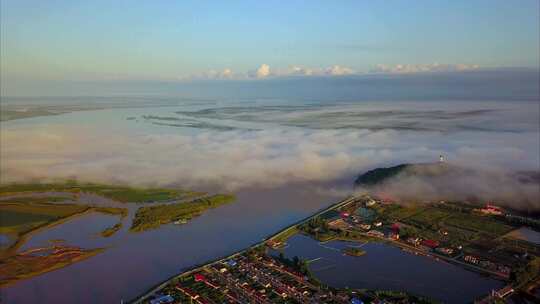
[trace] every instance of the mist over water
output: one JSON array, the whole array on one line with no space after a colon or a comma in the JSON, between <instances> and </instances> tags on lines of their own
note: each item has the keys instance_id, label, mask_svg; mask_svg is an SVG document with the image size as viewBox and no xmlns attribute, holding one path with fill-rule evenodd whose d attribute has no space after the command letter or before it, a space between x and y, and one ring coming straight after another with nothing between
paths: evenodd
<instances>
[{"instance_id":1,"label":"mist over water","mask_svg":"<svg viewBox=\"0 0 540 304\"><path fill-rule=\"evenodd\" d=\"M0 144L2 182L75 178L84 181L105 182L149 186L166 186L175 185L193 189L208 188L230 191L252 187L277 187L293 182L322 182L350 178L351 186L356 175L373 168L404 163L423 163L436 161L441 153L451 163L479 173L467 176L467 187L456 187L457 176L424 181L409 179L386 186L406 197L411 197L410 192L431 199L447 196L461 198L491 190L489 198L516 202L516 206L538 207L538 194L534 184L523 187L520 182L510 182L506 177L518 171L539 171L539 148L538 103L526 101L498 102L463 101L321 102L316 103L294 100L259 100L253 103L225 101L187 102L171 98L159 100L162 106L129 108L103 104L101 110L79 111L61 115L3 122ZM399 185L406 185L403 192Z\"/></svg>"}]
</instances>

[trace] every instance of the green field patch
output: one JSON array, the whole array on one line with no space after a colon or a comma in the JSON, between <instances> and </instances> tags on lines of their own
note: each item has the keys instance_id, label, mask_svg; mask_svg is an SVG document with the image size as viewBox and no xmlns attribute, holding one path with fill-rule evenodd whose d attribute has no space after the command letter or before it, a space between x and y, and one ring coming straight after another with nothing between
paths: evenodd
<instances>
[{"instance_id":1,"label":"green field patch","mask_svg":"<svg viewBox=\"0 0 540 304\"><path fill-rule=\"evenodd\" d=\"M384 215L389 218L396 220L402 220L413 216L424 211L426 209L425 208L417 206L406 206L392 205L392 207L390 207L384 211Z\"/></svg>"},{"instance_id":2,"label":"green field patch","mask_svg":"<svg viewBox=\"0 0 540 304\"><path fill-rule=\"evenodd\" d=\"M321 218L325 220L331 219L339 216L340 214L340 212L334 209L327 211L320 215Z\"/></svg>"},{"instance_id":3,"label":"green field patch","mask_svg":"<svg viewBox=\"0 0 540 304\"><path fill-rule=\"evenodd\" d=\"M403 220L405 223L409 223L413 225L418 227L429 228L433 228L437 226L440 221L447 217L451 215L452 213L448 211L435 208L427 208Z\"/></svg>"},{"instance_id":4,"label":"green field patch","mask_svg":"<svg viewBox=\"0 0 540 304\"><path fill-rule=\"evenodd\" d=\"M9 210L5 210L0 206L1 213L0 218L0 229L8 228L13 227L18 227L22 226L27 225L31 226L32 224L46 222L56 218L55 216L40 214L21 212Z\"/></svg>"},{"instance_id":5,"label":"green field patch","mask_svg":"<svg viewBox=\"0 0 540 304\"><path fill-rule=\"evenodd\" d=\"M78 213L86 211L90 207L86 206L67 204L48 204L44 203L38 204L14 203L8 203L2 202L0 205L0 211L1 215L0 228L1 230L8 229L13 233L22 234L32 229L45 223L51 222Z\"/></svg>"},{"instance_id":6,"label":"green field patch","mask_svg":"<svg viewBox=\"0 0 540 304\"><path fill-rule=\"evenodd\" d=\"M126 186L107 185L91 183L64 182L66 183L42 183L20 184L8 184L0 186L0 195L8 195L17 193L36 192L59 192L90 193L102 196L120 202L131 202L135 203L154 202L173 200L177 200L191 198L202 195L203 193L196 192L179 189L159 188L138 188Z\"/></svg>"},{"instance_id":7,"label":"green field patch","mask_svg":"<svg viewBox=\"0 0 540 304\"><path fill-rule=\"evenodd\" d=\"M486 233L495 236L500 236L505 234L509 232L514 229L513 227L505 224L493 218L484 216L479 216L468 214L457 214L445 219L444 224L447 225L451 225L460 228L478 232Z\"/></svg>"}]
</instances>

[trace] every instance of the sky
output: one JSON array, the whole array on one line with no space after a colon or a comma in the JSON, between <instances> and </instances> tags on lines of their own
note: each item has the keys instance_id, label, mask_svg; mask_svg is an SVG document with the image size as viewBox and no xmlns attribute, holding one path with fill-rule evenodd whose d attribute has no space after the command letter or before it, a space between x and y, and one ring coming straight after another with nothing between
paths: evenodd
<instances>
[{"instance_id":1,"label":"sky","mask_svg":"<svg viewBox=\"0 0 540 304\"><path fill-rule=\"evenodd\" d=\"M1 72L4 95L24 95L25 91L39 90L39 83L50 81L111 81L124 80L169 81L216 78L261 78L294 75L345 75L370 72L408 72L464 70L488 67L539 67L539 0L522 0L518 5L509 1L424 1L414 4L409 1L289 1L285 3L276 1L61 1L1 0Z\"/></svg>"}]
</instances>

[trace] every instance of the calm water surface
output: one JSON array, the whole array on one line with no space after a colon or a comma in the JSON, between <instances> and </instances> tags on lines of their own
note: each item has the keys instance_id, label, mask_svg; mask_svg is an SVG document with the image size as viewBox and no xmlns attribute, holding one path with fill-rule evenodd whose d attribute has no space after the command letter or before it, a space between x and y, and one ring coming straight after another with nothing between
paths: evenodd
<instances>
[{"instance_id":1,"label":"calm water surface","mask_svg":"<svg viewBox=\"0 0 540 304\"><path fill-rule=\"evenodd\" d=\"M469 303L477 297L483 296L493 289L501 288L504 284L500 281L483 276L477 273L465 270L457 266L429 258L408 253L388 244L371 242L361 246L362 250L366 251L366 255L359 257L354 257L343 254L341 250L349 246L357 246L357 243L333 241L322 244L308 236L296 235L288 240L288 246L282 250L285 256L291 258L295 256L314 261L309 266L316 276L324 283L334 287L344 288L346 287L391 290L404 290L415 294L427 296L448 303Z\"/></svg>"}]
</instances>

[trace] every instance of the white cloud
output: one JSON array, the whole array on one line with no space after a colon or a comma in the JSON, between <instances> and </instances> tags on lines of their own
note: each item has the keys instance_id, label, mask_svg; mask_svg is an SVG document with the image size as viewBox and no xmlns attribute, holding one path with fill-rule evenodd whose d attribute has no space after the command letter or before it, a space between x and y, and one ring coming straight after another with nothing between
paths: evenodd
<instances>
[{"instance_id":1,"label":"white cloud","mask_svg":"<svg viewBox=\"0 0 540 304\"><path fill-rule=\"evenodd\" d=\"M250 78L257 79L263 79L271 77L305 76L305 77L314 76L334 76L357 75L364 73L356 71L352 68L346 66L334 65L325 68L317 67L305 67L297 65L292 65L287 68L281 68L271 69L269 64L262 64L258 68L246 72L234 73L231 69L227 68L221 71L213 70L204 73L198 74L185 78L181 78L182 80L205 79L246 79ZM473 64L444 64L435 63L431 64L404 64L390 65L380 64L370 70L370 73L407 74L431 72L448 72L467 71L479 69L479 65Z\"/></svg>"},{"instance_id":2,"label":"white cloud","mask_svg":"<svg viewBox=\"0 0 540 304\"><path fill-rule=\"evenodd\" d=\"M338 66L340 65L335 65L330 67L325 70L325 74L335 76L348 75L356 73L351 69L346 67Z\"/></svg>"},{"instance_id":3,"label":"white cloud","mask_svg":"<svg viewBox=\"0 0 540 304\"><path fill-rule=\"evenodd\" d=\"M190 75L189 77L181 77L178 79L183 80L189 80L208 79L206 80L213 79L231 79L238 78L238 74L236 76L230 68L226 68L222 71L212 70L202 73Z\"/></svg>"},{"instance_id":4,"label":"white cloud","mask_svg":"<svg viewBox=\"0 0 540 304\"><path fill-rule=\"evenodd\" d=\"M256 77L258 78L262 78L266 77L270 75L270 66L267 64L262 64L256 71Z\"/></svg>"},{"instance_id":5,"label":"white cloud","mask_svg":"<svg viewBox=\"0 0 540 304\"><path fill-rule=\"evenodd\" d=\"M470 65L466 64L444 64L435 63L431 64L403 64L391 65L379 64L370 72L379 73L406 74L411 73L434 72L447 72L462 71L475 70L479 68L479 65L473 64Z\"/></svg>"}]
</instances>

